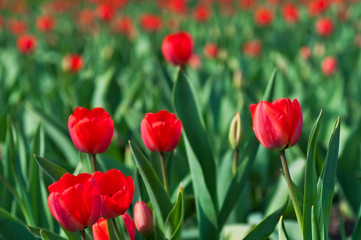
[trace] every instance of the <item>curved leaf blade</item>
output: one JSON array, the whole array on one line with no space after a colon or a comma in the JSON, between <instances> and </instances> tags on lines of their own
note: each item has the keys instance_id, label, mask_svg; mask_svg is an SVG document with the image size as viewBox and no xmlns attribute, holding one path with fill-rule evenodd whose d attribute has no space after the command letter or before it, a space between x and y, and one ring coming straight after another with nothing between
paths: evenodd
<instances>
[{"instance_id":1,"label":"curved leaf blade","mask_svg":"<svg viewBox=\"0 0 361 240\"><path fill-rule=\"evenodd\" d=\"M57 164L45 158L40 157L34 154L34 157L37 162L47 175L55 181L58 181L67 171Z\"/></svg>"}]
</instances>

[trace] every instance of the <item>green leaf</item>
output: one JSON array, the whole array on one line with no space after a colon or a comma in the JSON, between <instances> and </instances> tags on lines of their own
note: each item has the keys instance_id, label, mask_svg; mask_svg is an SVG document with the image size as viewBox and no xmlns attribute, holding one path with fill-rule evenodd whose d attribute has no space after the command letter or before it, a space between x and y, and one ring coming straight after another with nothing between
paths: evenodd
<instances>
[{"instance_id":1,"label":"green leaf","mask_svg":"<svg viewBox=\"0 0 361 240\"><path fill-rule=\"evenodd\" d=\"M284 226L283 216L281 215L278 225L278 234L279 238L277 239L282 240L290 240L290 239L286 231L285 224Z\"/></svg>"},{"instance_id":2,"label":"green leaf","mask_svg":"<svg viewBox=\"0 0 361 240\"><path fill-rule=\"evenodd\" d=\"M34 240L36 239L29 231L22 222L18 219L14 217L4 209L0 208L0 236L4 237L6 239L19 239Z\"/></svg>"},{"instance_id":3,"label":"green leaf","mask_svg":"<svg viewBox=\"0 0 361 240\"><path fill-rule=\"evenodd\" d=\"M95 84L95 88L94 86L95 91L92 96L92 107L106 106L106 98L109 86L110 86L111 81L113 78L115 71L114 67L111 67L101 75L96 78L94 82Z\"/></svg>"},{"instance_id":4,"label":"green leaf","mask_svg":"<svg viewBox=\"0 0 361 240\"><path fill-rule=\"evenodd\" d=\"M107 219L107 223L109 236L109 240L121 240L117 238L114 226L112 221L110 220L112 219Z\"/></svg>"},{"instance_id":5,"label":"green leaf","mask_svg":"<svg viewBox=\"0 0 361 240\"><path fill-rule=\"evenodd\" d=\"M50 239L46 233L42 230L40 230L41 239L44 240L50 240Z\"/></svg>"},{"instance_id":6,"label":"green leaf","mask_svg":"<svg viewBox=\"0 0 361 240\"><path fill-rule=\"evenodd\" d=\"M214 205L210 194L206 186L206 185L202 169L191 147L187 137L185 135L184 139L186 150L188 162L190 169L192 180L193 187L193 191L195 196L197 212L198 222L199 220L200 238L203 239L218 239L218 229L217 216L216 209Z\"/></svg>"},{"instance_id":7,"label":"green leaf","mask_svg":"<svg viewBox=\"0 0 361 240\"><path fill-rule=\"evenodd\" d=\"M143 154L135 144L129 141L129 145L134 158L145 185L150 198L151 203L153 207L153 210L159 223L161 228L163 228L166 219L168 215L172 208L172 205L168 197L158 176L155 172L152 166L147 158Z\"/></svg>"},{"instance_id":8,"label":"green leaf","mask_svg":"<svg viewBox=\"0 0 361 240\"><path fill-rule=\"evenodd\" d=\"M303 206L303 239L311 239L312 235L311 218L311 206L316 204L317 199L316 178L316 172L315 163L317 143L317 138L319 133L320 125L322 118L322 109L311 131L308 143L307 152L307 157L305 171L304 197Z\"/></svg>"},{"instance_id":9,"label":"green leaf","mask_svg":"<svg viewBox=\"0 0 361 240\"><path fill-rule=\"evenodd\" d=\"M221 229L227 220L228 217L237 202L245 184L251 172L252 167L259 147L259 142L253 133L246 148L247 150L245 154L240 158L243 158L242 164L238 168L235 176L231 183L231 184L227 192L226 196L219 213L218 220L219 228ZM263 99L270 102L273 97L274 92L277 69L275 69L272 74L270 78L266 89L264 95Z\"/></svg>"},{"instance_id":10,"label":"green leaf","mask_svg":"<svg viewBox=\"0 0 361 240\"><path fill-rule=\"evenodd\" d=\"M357 240L361 239L361 206L357 217L357 219L356 224L354 228L354 231L352 235L352 240Z\"/></svg>"},{"instance_id":11,"label":"green leaf","mask_svg":"<svg viewBox=\"0 0 361 240\"><path fill-rule=\"evenodd\" d=\"M247 235L243 240L253 240L257 239L258 240L262 240L267 239L269 235L273 232L280 218L287 206L288 202L288 199L279 209L267 217L253 228Z\"/></svg>"},{"instance_id":12,"label":"green leaf","mask_svg":"<svg viewBox=\"0 0 361 240\"><path fill-rule=\"evenodd\" d=\"M36 237L41 238L41 231L45 233L51 240L67 240L67 238L65 238L59 235L54 233L49 230L37 227L26 226L29 231Z\"/></svg>"},{"instance_id":13,"label":"green leaf","mask_svg":"<svg viewBox=\"0 0 361 240\"><path fill-rule=\"evenodd\" d=\"M315 240L321 239L320 237L320 233L319 229L320 231L319 225L317 221L317 216L316 211L314 205L312 205L311 210L311 223L312 235L312 239Z\"/></svg>"},{"instance_id":14,"label":"green leaf","mask_svg":"<svg viewBox=\"0 0 361 240\"><path fill-rule=\"evenodd\" d=\"M176 202L173 207L166 220L164 229L165 237L169 239L175 240L179 240L181 238L181 234L183 225L184 209L183 189L182 185L179 189L178 197Z\"/></svg>"},{"instance_id":15,"label":"green leaf","mask_svg":"<svg viewBox=\"0 0 361 240\"><path fill-rule=\"evenodd\" d=\"M320 201L318 211L318 222L322 222L324 226L321 230L323 233L324 239L327 239L328 233L330 216L331 212L333 196L334 189L334 185L336 180L337 166L340 132L340 117L338 117L329 143L329 146L325 161L320 176L317 186L319 201ZM322 212L322 214L319 213Z\"/></svg>"},{"instance_id":16,"label":"green leaf","mask_svg":"<svg viewBox=\"0 0 361 240\"><path fill-rule=\"evenodd\" d=\"M193 88L186 77L184 72L179 69L178 74L173 91L173 100L175 109L179 118L182 122L184 133L189 141L191 147L196 157L196 160L199 164L202 170L207 188L211 196L214 205L217 206L216 181L216 169L215 162L205 129L203 121L200 116Z\"/></svg>"},{"instance_id":17,"label":"green leaf","mask_svg":"<svg viewBox=\"0 0 361 240\"><path fill-rule=\"evenodd\" d=\"M60 166L53 162L45 158L44 158L37 156L34 153L34 157L39 165L44 171L50 177L55 181L58 181L67 171Z\"/></svg>"}]
</instances>

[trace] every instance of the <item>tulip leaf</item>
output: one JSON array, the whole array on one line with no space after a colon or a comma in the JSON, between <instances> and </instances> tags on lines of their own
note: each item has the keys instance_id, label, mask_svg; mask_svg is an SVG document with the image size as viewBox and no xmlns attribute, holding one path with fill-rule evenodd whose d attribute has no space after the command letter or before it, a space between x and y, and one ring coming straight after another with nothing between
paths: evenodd
<instances>
[{"instance_id":1,"label":"tulip leaf","mask_svg":"<svg viewBox=\"0 0 361 240\"><path fill-rule=\"evenodd\" d=\"M357 240L361 239L361 206L360 208L356 221L357 219L352 236L352 240Z\"/></svg>"},{"instance_id":2,"label":"tulip leaf","mask_svg":"<svg viewBox=\"0 0 361 240\"><path fill-rule=\"evenodd\" d=\"M255 240L255 239L259 240L263 240L267 239L269 235L273 232L281 216L286 208L288 204L288 199L279 209L267 217L253 228L247 235L243 240Z\"/></svg>"},{"instance_id":3,"label":"tulip leaf","mask_svg":"<svg viewBox=\"0 0 361 240\"><path fill-rule=\"evenodd\" d=\"M51 240L67 240L67 238L65 238L59 235L54 233L49 230L37 227L26 226L29 231L36 237L41 238L41 231L45 233Z\"/></svg>"},{"instance_id":4,"label":"tulip leaf","mask_svg":"<svg viewBox=\"0 0 361 240\"><path fill-rule=\"evenodd\" d=\"M187 137L184 135L184 140L186 148L187 157L192 179L193 189L196 201L197 217L199 222L200 234L200 239L218 239L218 229L217 216L216 209L211 198L211 196L206 186L206 185L202 169L191 147Z\"/></svg>"},{"instance_id":5,"label":"tulip leaf","mask_svg":"<svg viewBox=\"0 0 361 240\"><path fill-rule=\"evenodd\" d=\"M172 205L168 197L158 176L149 161L139 149L133 142L129 141L129 145L134 158L145 185L150 198L151 203L159 224L162 229L166 219L168 215L172 208Z\"/></svg>"},{"instance_id":6,"label":"tulip leaf","mask_svg":"<svg viewBox=\"0 0 361 240\"><path fill-rule=\"evenodd\" d=\"M2 237L5 239L19 239L34 240L36 239L29 231L21 221L13 216L5 210L1 208L0 209L0 238Z\"/></svg>"},{"instance_id":7,"label":"tulip leaf","mask_svg":"<svg viewBox=\"0 0 361 240\"><path fill-rule=\"evenodd\" d=\"M124 217L120 216L116 218L115 219L115 224L118 230L119 228L120 232L120 235L122 240L130 240L130 237L123 218Z\"/></svg>"},{"instance_id":8,"label":"tulip leaf","mask_svg":"<svg viewBox=\"0 0 361 240\"><path fill-rule=\"evenodd\" d=\"M281 215L278 225L278 239L281 240L290 240L290 239L287 233L283 219L283 216Z\"/></svg>"},{"instance_id":9,"label":"tulip leaf","mask_svg":"<svg viewBox=\"0 0 361 240\"><path fill-rule=\"evenodd\" d=\"M259 147L259 142L255 136L256 135L252 135L249 140L246 148L247 150L241 158L243 158L242 164L239 166L228 190L226 196L219 213L218 220L219 228L221 229L227 220L229 215L237 202L245 184L251 172L252 167ZM276 78L277 69L275 69L272 74L270 78L263 97L264 101L269 101L273 98Z\"/></svg>"},{"instance_id":10,"label":"tulip leaf","mask_svg":"<svg viewBox=\"0 0 361 240\"><path fill-rule=\"evenodd\" d=\"M179 69L173 91L173 101L176 112L183 125L184 134L186 135L192 149L201 168L204 175L206 186L211 196L214 205L217 206L216 181L216 169L215 162L205 129L203 121L199 113L199 108L196 101L194 91L185 74L181 69Z\"/></svg>"},{"instance_id":11,"label":"tulip leaf","mask_svg":"<svg viewBox=\"0 0 361 240\"><path fill-rule=\"evenodd\" d=\"M311 218L311 206L316 204L317 199L316 178L316 170L315 163L317 143L317 138L318 136L322 118L322 111L321 111L312 129L308 142L307 152L307 156L305 170L304 198L303 205L303 239L311 239L312 235Z\"/></svg>"},{"instance_id":12,"label":"tulip leaf","mask_svg":"<svg viewBox=\"0 0 361 240\"><path fill-rule=\"evenodd\" d=\"M112 219L107 219L107 223L109 236L109 240L120 240L122 239L118 239L116 235L115 228L112 221L110 220Z\"/></svg>"},{"instance_id":13,"label":"tulip leaf","mask_svg":"<svg viewBox=\"0 0 361 240\"><path fill-rule=\"evenodd\" d=\"M34 154L34 157L39 165L49 177L51 177L54 181L58 181L67 171L57 164L45 158L40 157Z\"/></svg>"},{"instance_id":14,"label":"tulip leaf","mask_svg":"<svg viewBox=\"0 0 361 240\"><path fill-rule=\"evenodd\" d=\"M311 211L311 221L312 227L311 225L312 231L312 239L318 240L316 239L321 239L320 236L319 232L320 232L319 226L317 222L317 217L315 209L315 208L312 204Z\"/></svg>"},{"instance_id":15,"label":"tulip leaf","mask_svg":"<svg viewBox=\"0 0 361 240\"><path fill-rule=\"evenodd\" d=\"M323 228L320 229L322 230L324 239L327 239L329 226L329 223L333 198L334 186L336 180L337 166L339 145L340 131L340 117L338 117L329 143L329 146L326 157L320 176L317 186L318 194L319 205L318 212L318 222L323 224ZM319 213L322 212L322 214Z\"/></svg>"},{"instance_id":16,"label":"tulip leaf","mask_svg":"<svg viewBox=\"0 0 361 240\"><path fill-rule=\"evenodd\" d=\"M174 205L166 220L165 225L164 231L166 239L178 240L181 238L182 226L183 228L184 208L183 189L184 188L180 187L178 195L177 200Z\"/></svg>"}]
</instances>

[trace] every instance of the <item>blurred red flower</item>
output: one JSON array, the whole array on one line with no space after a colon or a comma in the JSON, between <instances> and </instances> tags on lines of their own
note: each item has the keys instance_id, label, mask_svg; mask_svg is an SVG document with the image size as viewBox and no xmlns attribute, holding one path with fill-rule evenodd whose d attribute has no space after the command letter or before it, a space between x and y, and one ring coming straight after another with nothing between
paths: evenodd
<instances>
[{"instance_id":1,"label":"blurred red flower","mask_svg":"<svg viewBox=\"0 0 361 240\"><path fill-rule=\"evenodd\" d=\"M94 24L96 17L96 15L93 9L82 9L79 13L77 19L77 21L80 26L80 28L88 31L92 31L91 30Z\"/></svg>"},{"instance_id":2,"label":"blurred red flower","mask_svg":"<svg viewBox=\"0 0 361 240\"><path fill-rule=\"evenodd\" d=\"M253 40L244 43L242 48L244 55L253 57L257 57L261 54L262 50L262 43L258 40Z\"/></svg>"},{"instance_id":3,"label":"blurred red flower","mask_svg":"<svg viewBox=\"0 0 361 240\"><path fill-rule=\"evenodd\" d=\"M188 61L188 65L192 68L196 70L200 69L202 65L201 57L197 54L192 54L189 60Z\"/></svg>"},{"instance_id":4,"label":"blurred red flower","mask_svg":"<svg viewBox=\"0 0 361 240\"><path fill-rule=\"evenodd\" d=\"M308 59L311 57L311 53L312 53L310 48L308 46L304 46L303 48L302 46L299 52L299 53L302 58L307 60Z\"/></svg>"},{"instance_id":5,"label":"blurred red flower","mask_svg":"<svg viewBox=\"0 0 361 240\"><path fill-rule=\"evenodd\" d=\"M183 65L187 63L193 52L194 44L193 40L190 34L186 32L180 32L172 34L166 36L163 40L161 48L162 53L165 59L165 60L174 65Z\"/></svg>"},{"instance_id":6,"label":"blurred red flower","mask_svg":"<svg viewBox=\"0 0 361 240\"><path fill-rule=\"evenodd\" d=\"M257 25L262 26L266 26L270 25L273 21L274 15L273 17L273 13L270 9L264 8L260 8L255 11L254 18Z\"/></svg>"},{"instance_id":7,"label":"blurred red flower","mask_svg":"<svg viewBox=\"0 0 361 240\"><path fill-rule=\"evenodd\" d=\"M284 4L282 8L282 15L285 21L290 23L294 23L298 21L299 15L299 10L297 6L290 2L285 4Z\"/></svg>"},{"instance_id":8,"label":"blurred red flower","mask_svg":"<svg viewBox=\"0 0 361 240\"><path fill-rule=\"evenodd\" d=\"M17 41L17 47L20 53L24 54L28 54L33 52L35 49L37 44L37 40L35 36L31 35L23 35L19 37Z\"/></svg>"},{"instance_id":9,"label":"blurred red flower","mask_svg":"<svg viewBox=\"0 0 361 240\"><path fill-rule=\"evenodd\" d=\"M36 20L36 26L39 31L44 32L52 31L54 28L56 24L56 22L54 18L50 16L46 15L40 15L42 16L38 16Z\"/></svg>"},{"instance_id":10,"label":"blurred red flower","mask_svg":"<svg viewBox=\"0 0 361 240\"><path fill-rule=\"evenodd\" d=\"M132 39L135 37L136 31L134 27L133 22L131 18L127 16L117 18L114 22L113 25L115 31L126 35L128 39Z\"/></svg>"},{"instance_id":11,"label":"blurred red flower","mask_svg":"<svg viewBox=\"0 0 361 240\"><path fill-rule=\"evenodd\" d=\"M67 54L63 59L62 63L62 67L64 71L69 72L75 73L81 70L83 66L84 62L84 61L81 55L77 54Z\"/></svg>"},{"instance_id":12,"label":"blurred red flower","mask_svg":"<svg viewBox=\"0 0 361 240\"><path fill-rule=\"evenodd\" d=\"M194 18L199 22L204 22L208 21L211 16L211 9L208 7L210 6L200 5L194 9L193 14Z\"/></svg>"},{"instance_id":13,"label":"blurred red flower","mask_svg":"<svg viewBox=\"0 0 361 240\"><path fill-rule=\"evenodd\" d=\"M218 46L214 43L209 43L205 45L203 49L204 55L208 58L212 59L216 57L218 53Z\"/></svg>"},{"instance_id":14,"label":"blurred red flower","mask_svg":"<svg viewBox=\"0 0 361 240\"><path fill-rule=\"evenodd\" d=\"M159 31L162 27L163 23L161 18L158 15L146 13L140 16L140 24L143 29L148 32L154 32Z\"/></svg>"},{"instance_id":15,"label":"blurred red flower","mask_svg":"<svg viewBox=\"0 0 361 240\"><path fill-rule=\"evenodd\" d=\"M240 7L243 9L249 9L253 7L255 3L255 0L240 0Z\"/></svg>"},{"instance_id":16,"label":"blurred red flower","mask_svg":"<svg viewBox=\"0 0 361 240\"><path fill-rule=\"evenodd\" d=\"M337 70L338 64L336 58L335 58L332 56L327 56L322 62L321 68L324 75L328 76L332 76Z\"/></svg>"},{"instance_id":17,"label":"blurred red flower","mask_svg":"<svg viewBox=\"0 0 361 240\"><path fill-rule=\"evenodd\" d=\"M26 23L20 20L16 19L12 19L8 20L8 28L11 33L15 35L20 35L24 34L27 31L28 27Z\"/></svg>"},{"instance_id":18,"label":"blurred red flower","mask_svg":"<svg viewBox=\"0 0 361 240\"><path fill-rule=\"evenodd\" d=\"M114 15L115 15L115 11L113 6L109 4L99 4L97 8L97 14L100 19L106 22L108 22L113 19Z\"/></svg>"},{"instance_id":19,"label":"blurred red flower","mask_svg":"<svg viewBox=\"0 0 361 240\"><path fill-rule=\"evenodd\" d=\"M318 34L325 37L330 35L333 33L334 29L334 24L332 20L332 19L325 17L318 19L315 25L316 31Z\"/></svg>"},{"instance_id":20,"label":"blurred red flower","mask_svg":"<svg viewBox=\"0 0 361 240\"><path fill-rule=\"evenodd\" d=\"M100 219L92 226L93 239L96 240L109 240L109 234L108 230L107 219L102 218L98 218ZM125 212L122 216L123 220L129 235L130 239L133 240L135 239L135 226L130 216L126 213Z\"/></svg>"},{"instance_id":21,"label":"blurred red flower","mask_svg":"<svg viewBox=\"0 0 361 240\"><path fill-rule=\"evenodd\" d=\"M316 16L328 9L329 3L328 5L328 0L314 0L310 2L308 6L308 12L310 16Z\"/></svg>"}]
</instances>

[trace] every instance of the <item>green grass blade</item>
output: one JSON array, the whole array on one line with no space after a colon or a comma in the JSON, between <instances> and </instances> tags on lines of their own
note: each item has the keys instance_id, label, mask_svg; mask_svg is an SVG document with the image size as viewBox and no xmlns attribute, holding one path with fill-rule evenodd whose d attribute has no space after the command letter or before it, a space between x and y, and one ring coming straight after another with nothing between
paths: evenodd
<instances>
[{"instance_id":1,"label":"green grass blade","mask_svg":"<svg viewBox=\"0 0 361 240\"><path fill-rule=\"evenodd\" d=\"M34 154L34 157L37 162L47 175L55 181L58 181L67 171L60 166L53 162L45 158L40 157Z\"/></svg>"},{"instance_id":2,"label":"green grass blade","mask_svg":"<svg viewBox=\"0 0 361 240\"><path fill-rule=\"evenodd\" d=\"M182 185L179 189L177 200L174 205L166 220L165 225L164 231L166 239L178 240L180 239L182 230L184 214L184 203L183 190Z\"/></svg>"},{"instance_id":3,"label":"green grass blade","mask_svg":"<svg viewBox=\"0 0 361 240\"><path fill-rule=\"evenodd\" d=\"M281 216L278 224L278 239L281 240L290 240L289 236L288 236L284 223L282 214Z\"/></svg>"}]
</instances>

